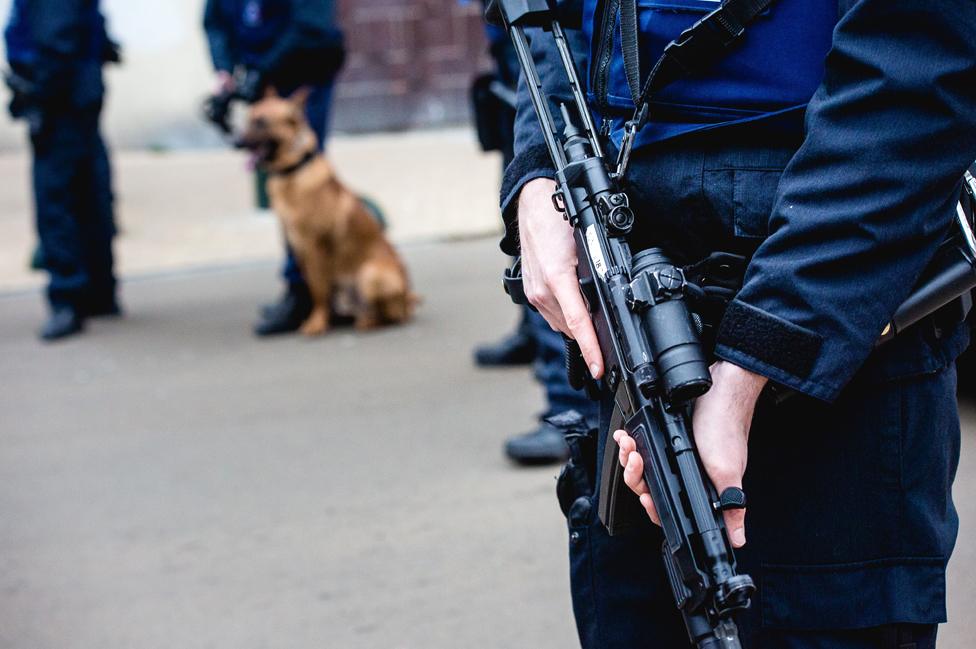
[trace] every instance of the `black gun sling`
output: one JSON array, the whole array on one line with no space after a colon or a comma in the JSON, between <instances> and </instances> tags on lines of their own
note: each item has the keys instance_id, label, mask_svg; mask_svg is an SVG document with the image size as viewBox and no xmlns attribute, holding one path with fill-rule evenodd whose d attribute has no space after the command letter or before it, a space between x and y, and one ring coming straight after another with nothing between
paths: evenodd
<instances>
[{"instance_id":1,"label":"black gun sling","mask_svg":"<svg viewBox=\"0 0 976 649\"><path fill-rule=\"evenodd\" d=\"M620 15L621 46L625 73L635 108L634 124L639 131L647 117L647 104L652 94L679 78L701 73L718 63L721 58L737 46L744 36L746 27L777 1L775 0L724 0L720 6L706 15L667 45L642 86L638 42L637 0L607 0L603 20L603 26L612 25L618 11ZM604 52L612 46L613 30L604 28L599 48Z\"/></svg>"}]
</instances>

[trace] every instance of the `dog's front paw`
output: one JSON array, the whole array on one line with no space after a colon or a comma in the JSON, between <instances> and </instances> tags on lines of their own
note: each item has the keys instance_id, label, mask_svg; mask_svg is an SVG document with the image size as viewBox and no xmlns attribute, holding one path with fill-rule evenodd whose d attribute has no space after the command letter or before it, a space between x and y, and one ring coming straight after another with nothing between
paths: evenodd
<instances>
[{"instance_id":1,"label":"dog's front paw","mask_svg":"<svg viewBox=\"0 0 976 649\"><path fill-rule=\"evenodd\" d=\"M361 313L356 318L354 322L354 328L358 331L368 331L379 327L381 323L374 313Z\"/></svg>"},{"instance_id":2,"label":"dog's front paw","mask_svg":"<svg viewBox=\"0 0 976 649\"><path fill-rule=\"evenodd\" d=\"M322 311L315 310L301 326L299 330L302 335L309 336L316 336L324 334L328 330L329 322L328 314Z\"/></svg>"}]
</instances>

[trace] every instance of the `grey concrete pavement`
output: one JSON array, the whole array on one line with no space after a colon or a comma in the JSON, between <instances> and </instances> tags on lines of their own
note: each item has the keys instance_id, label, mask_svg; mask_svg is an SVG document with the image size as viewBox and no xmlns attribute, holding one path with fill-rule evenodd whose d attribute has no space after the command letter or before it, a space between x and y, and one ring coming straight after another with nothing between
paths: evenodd
<instances>
[{"instance_id":1,"label":"grey concrete pavement","mask_svg":"<svg viewBox=\"0 0 976 649\"><path fill-rule=\"evenodd\" d=\"M31 649L335 647L563 647L574 640L561 547L566 543L553 498L553 468L518 472L506 463L499 450L504 434L529 425L542 400L525 371L475 372L470 361L471 345L511 327L515 315L499 289L500 254L493 243L409 247L408 257L425 304L411 325L361 336L344 330L314 341L294 337L260 342L248 333L256 303L278 290L272 266L136 282L124 287L130 316L122 321L95 322L86 336L55 347L40 347L30 333L43 312L35 295L0 299L0 520L0 647Z\"/></svg>"},{"instance_id":2,"label":"grey concrete pavement","mask_svg":"<svg viewBox=\"0 0 976 649\"><path fill-rule=\"evenodd\" d=\"M93 322L86 336L47 348L34 341L33 330L44 314L39 297L22 293L0 297L0 645L13 649L276 649L328 647L347 649L563 649L576 645L568 595L563 524L553 498L555 468L515 469L500 456L503 436L530 424L541 398L525 370L475 371L470 361L471 346L510 327L515 315L499 289L500 258L493 240L407 245L405 253L424 302L415 323L362 336L340 329L320 339L255 340L247 331L257 302L278 289L272 264L145 278L124 285L127 319ZM942 649L970 649L976 624L971 613L976 587L976 409L966 406L964 456L956 491L963 523L950 586L951 624L943 631Z\"/></svg>"}]
</instances>

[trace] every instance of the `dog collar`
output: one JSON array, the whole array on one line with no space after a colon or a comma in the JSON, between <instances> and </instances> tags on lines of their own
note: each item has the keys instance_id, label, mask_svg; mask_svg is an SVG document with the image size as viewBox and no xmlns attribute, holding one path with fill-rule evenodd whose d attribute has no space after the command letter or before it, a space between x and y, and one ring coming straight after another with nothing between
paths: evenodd
<instances>
[{"instance_id":1,"label":"dog collar","mask_svg":"<svg viewBox=\"0 0 976 649\"><path fill-rule=\"evenodd\" d=\"M317 151L309 151L296 163L280 170L268 170L268 176L286 176L296 172L314 159L317 155Z\"/></svg>"}]
</instances>

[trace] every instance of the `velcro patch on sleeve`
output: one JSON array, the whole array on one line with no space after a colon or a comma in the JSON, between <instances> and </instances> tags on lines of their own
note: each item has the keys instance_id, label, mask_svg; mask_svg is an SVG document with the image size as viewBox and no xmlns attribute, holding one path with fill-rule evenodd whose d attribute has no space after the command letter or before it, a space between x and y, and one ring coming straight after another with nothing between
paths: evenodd
<instances>
[{"instance_id":1,"label":"velcro patch on sleeve","mask_svg":"<svg viewBox=\"0 0 976 649\"><path fill-rule=\"evenodd\" d=\"M801 379L806 379L812 372L824 341L820 335L740 301L734 299L729 305L719 328L716 343L743 353L773 367L778 368Z\"/></svg>"}]
</instances>

